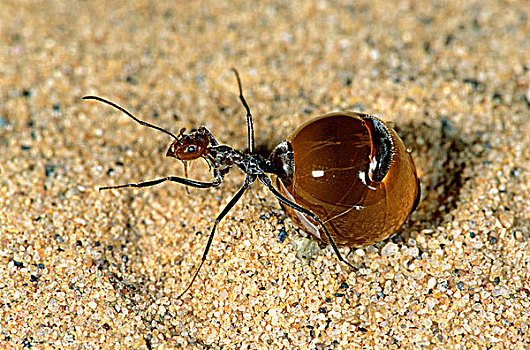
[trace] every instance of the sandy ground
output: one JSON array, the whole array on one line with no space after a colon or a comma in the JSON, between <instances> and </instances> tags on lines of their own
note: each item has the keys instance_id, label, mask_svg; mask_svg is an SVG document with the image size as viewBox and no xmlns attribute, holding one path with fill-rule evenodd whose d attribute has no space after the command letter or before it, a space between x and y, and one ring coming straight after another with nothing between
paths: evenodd
<instances>
[{"instance_id":1,"label":"sandy ground","mask_svg":"<svg viewBox=\"0 0 530 350\"><path fill-rule=\"evenodd\" d=\"M218 349L410 349L529 349L530 132L529 128L530 72L528 8L526 1L449 1L445 2L387 1L281 1L275 2L205 1L116 2L94 1L3 1L0 5L0 277L0 348L125 349L209 348ZM164 157L170 137L137 124L108 106L79 99L85 94L97 94L117 102L144 119L174 131L206 125L220 141L243 150L246 146L246 125L231 67L240 69L246 96L255 117L256 141L262 150L271 149L308 118L335 110L361 110L391 120L412 151L423 185L422 203L394 238L363 249L340 248L357 270L339 263L329 247L324 247L309 261L297 258L297 247L305 238L267 191L257 182L221 224L206 263L190 291L180 301L176 298L186 285L198 263L215 217L241 183L244 176L235 169L218 190L189 190L173 183L148 189L98 192L98 186L135 182L170 175L184 175L181 163ZM189 172L194 179L211 179L206 164L196 163Z\"/></svg>"}]
</instances>

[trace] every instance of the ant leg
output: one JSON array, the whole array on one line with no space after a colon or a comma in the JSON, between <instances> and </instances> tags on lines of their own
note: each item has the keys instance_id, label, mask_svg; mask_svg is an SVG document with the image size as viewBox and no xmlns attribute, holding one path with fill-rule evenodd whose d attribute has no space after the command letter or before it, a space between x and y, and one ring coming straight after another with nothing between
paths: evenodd
<instances>
[{"instance_id":1,"label":"ant leg","mask_svg":"<svg viewBox=\"0 0 530 350\"><path fill-rule=\"evenodd\" d=\"M254 134L252 116L248 105L243 95L242 86L238 71L234 68L231 69L235 73L238 85L239 91L239 97L247 113L246 115L247 119L248 133L248 143L249 153L252 154L254 153Z\"/></svg>"},{"instance_id":2,"label":"ant leg","mask_svg":"<svg viewBox=\"0 0 530 350\"><path fill-rule=\"evenodd\" d=\"M194 274L191 280L187 286L181 294L176 298L179 299L190 289L194 282L207 257L209 251L213 240L216 229L219 223L234 206L237 203L249 186L255 179L255 176L253 180L248 174L244 183L241 187L236 193L230 201L216 218L210 234L205 248L202 257L201 261Z\"/></svg>"},{"instance_id":3,"label":"ant leg","mask_svg":"<svg viewBox=\"0 0 530 350\"><path fill-rule=\"evenodd\" d=\"M213 182L204 182L196 181L178 177L171 176L154 180L137 183L126 184L122 185L114 186L100 187L99 190L119 189L120 188L133 187L137 188L154 186L166 181L170 181L175 182L188 186L199 188L207 188L216 187L222 182L222 177L217 179Z\"/></svg>"},{"instance_id":4,"label":"ant leg","mask_svg":"<svg viewBox=\"0 0 530 350\"><path fill-rule=\"evenodd\" d=\"M264 174L259 174L259 179L262 184L266 186L279 201L288 206L310 218L316 221L323 229L333 249L339 260L355 270L354 266L348 261L342 257L341 253L339 252L338 248L330 234L326 228L323 222L319 219L317 215L297 204L286 198L273 186L271 181L269 177Z\"/></svg>"}]
</instances>

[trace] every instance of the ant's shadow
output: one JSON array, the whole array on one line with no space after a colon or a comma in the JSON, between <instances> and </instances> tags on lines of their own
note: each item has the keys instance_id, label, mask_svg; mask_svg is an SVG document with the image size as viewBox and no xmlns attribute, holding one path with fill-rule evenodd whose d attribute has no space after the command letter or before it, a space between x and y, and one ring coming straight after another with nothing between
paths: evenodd
<instances>
[{"instance_id":1,"label":"ant's shadow","mask_svg":"<svg viewBox=\"0 0 530 350\"><path fill-rule=\"evenodd\" d=\"M427 122L402 124L394 128L403 139L406 146L412 150L412 155L418 171L422 188L421 201L416 211L401 229L397 232L399 236L409 236L411 232L434 228L445 222L453 219L452 213L457 207L460 200L462 186L471 178L465 176L465 168L482 159L482 155L472 154L472 144L476 142L473 135L466 134L454 125L451 120L445 117L441 117L437 119L432 119Z\"/></svg>"}]
</instances>

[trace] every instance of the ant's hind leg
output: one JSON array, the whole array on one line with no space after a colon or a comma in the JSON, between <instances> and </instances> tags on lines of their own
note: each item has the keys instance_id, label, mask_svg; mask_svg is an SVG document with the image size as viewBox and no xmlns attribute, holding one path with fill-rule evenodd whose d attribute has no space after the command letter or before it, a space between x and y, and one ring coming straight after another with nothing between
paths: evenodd
<instances>
[{"instance_id":1,"label":"ant's hind leg","mask_svg":"<svg viewBox=\"0 0 530 350\"><path fill-rule=\"evenodd\" d=\"M267 175L261 174L259 177L260 182L267 187L278 200L282 203L301 213L317 222L321 226L333 249L339 260L344 263L350 267L354 270L356 270L352 264L342 256L337 246L324 224L317 215L299 205L283 196L279 191L274 188L270 179Z\"/></svg>"}]
</instances>

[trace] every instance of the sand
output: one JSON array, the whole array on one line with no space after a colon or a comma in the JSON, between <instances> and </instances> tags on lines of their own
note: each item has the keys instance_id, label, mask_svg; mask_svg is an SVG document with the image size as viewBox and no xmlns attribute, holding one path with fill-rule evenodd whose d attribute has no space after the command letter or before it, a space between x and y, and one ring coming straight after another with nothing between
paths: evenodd
<instances>
[{"instance_id":1,"label":"sand","mask_svg":"<svg viewBox=\"0 0 530 350\"><path fill-rule=\"evenodd\" d=\"M528 9L526 1L484 2L295 1L250 3L237 1L157 2L93 1L2 2L0 28L0 349L38 348L77 349L353 349L524 349L530 347L530 246L530 132L529 128L530 64ZM181 163L164 157L171 137L137 124L109 106L80 98L91 93L115 101L143 119L175 132L206 125L219 141L244 151L247 142L245 119L231 67L240 69L245 94L255 118L256 140L260 150L270 150L306 120L329 111L354 110L377 114L394 125L412 152L424 190L419 208L393 238L365 248L339 248L357 270L340 263L329 246L317 249L311 259L298 259L299 247L310 243L265 188L256 182L220 225L204 267L189 292L177 300L197 266L215 218L243 181L243 174L235 168L217 190L189 189L170 183L146 189L130 189L99 192L98 187L184 174ZM192 164L189 176L206 181L212 178L204 161Z\"/></svg>"}]
</instances>

